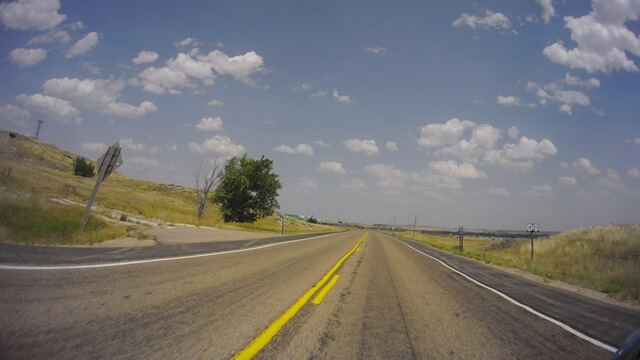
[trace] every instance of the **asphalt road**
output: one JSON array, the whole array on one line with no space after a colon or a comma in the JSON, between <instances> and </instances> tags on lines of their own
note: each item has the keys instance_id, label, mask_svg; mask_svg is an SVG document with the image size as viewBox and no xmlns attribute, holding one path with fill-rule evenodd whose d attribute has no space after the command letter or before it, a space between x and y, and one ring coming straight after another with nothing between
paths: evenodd
<instances>
[{"instance_id":1,"label":"asphalt road","mask_svg":"<svg viewBox=\"0 0 640 360\"><path fill-rule=\"evenodd\" d=\"M258 354L256 358L377 358L381 359L402 358L470 358L475 359L554 358L607 359L611 353L582 339L483 288L400 242L373 232L353 251L364 232L350 232L247 251L213 256L112 267L56 270L0 270L0 359L25 358L165 358L220 359L231 358L247 347L306 294L333 268L340 277L321 303L316 306L307 301ZM563 308L564 294L551 292L552 306ZM612 322L598 323L598 317L590 320L592 326L614 326ZM634 320L640 319L640 313L625 313ZM603 309L612 308L610 304L601 304Z\"/></svg>"}]
</instances>

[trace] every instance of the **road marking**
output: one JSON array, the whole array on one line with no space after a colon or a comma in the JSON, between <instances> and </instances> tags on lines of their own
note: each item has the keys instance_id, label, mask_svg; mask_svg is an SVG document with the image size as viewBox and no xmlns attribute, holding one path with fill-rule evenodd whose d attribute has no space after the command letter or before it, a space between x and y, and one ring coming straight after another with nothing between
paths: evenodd
<instances>
[{"instance_id":1,"label":"road marking","mask_svg":"<svg viewBox=\"0 0 640 360\"><path fill-rule=\"evenodd\" d=\"M491 291L503 298L535 315L552 323L558 326L576 336L595 345L611 352L617 352L616 348L606 344L579 331L562 322L540 312L528 306L489 286L482 283L468 275L456 269L440 260L417 249L401 240L391 237L393 239L407 246L417 252L434 260L479 286Z\"/></svg>"},{"instance_id":2,"label":"road marking","mask_svg":"<svg viewBox=\"0 0 640 360\"><path fill-rule=\"evenodd\" d=\"M316 296L312 301L311 303L315 305L319 305L323 300L324 298L335 284L339 278L340 276L336 273L331 280L329 282Z\"/></svg>"},{"instance_id":3,"label":"road marking","mask_svg":"<svg viewBox=\"0 0 640 360\"><path fill-rule=\"evenodd\" d=\"M311 240L333 235L336 234L327 234L308 238L269 244L251 248L247 248L210 253L162 258L116 262L96 264L74 265L44 266L34 266L16 265L0 264L0 270L63 270L82 269L101 268L123 266L157 262L178 260L221 255L248 251L252 251L266 248L276 246Z\"/></svg>"},{"instance_id":4,"label":"road marking","mask_svg":"<svg viewBox=\"0 0 640 360\"><path fill-rule=\"evenodd\" d=\"M291 318L302 308L318 289L320 289L350 255L355 252L355 250L365 238L369 234L366 231L363 236L346 255L343 256L324 276L321 280L310 289L305 292L288 310L271 324L256 338L245 348L234 356L233 359L251 359L270 342L270 341Z\"/></svg>"}]
</instances>

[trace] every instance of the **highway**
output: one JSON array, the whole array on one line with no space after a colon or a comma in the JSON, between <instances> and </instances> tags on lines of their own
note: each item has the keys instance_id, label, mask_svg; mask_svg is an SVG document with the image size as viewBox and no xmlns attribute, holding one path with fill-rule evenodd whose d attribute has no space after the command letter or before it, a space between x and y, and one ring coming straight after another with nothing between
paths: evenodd
<instances>
[{"instance_id":1,"label":"highway","mask_svg":"<svg viewBox=\"0 0 640 360\"><path fill-rule=\"evenodd\" d=\"M177 258L151 262L141 259L122 266L84 266L45 270L0 268L0 359L45 358L67 359L88 358L158 358L225 359L240 357L291 359L314 358L354 359L424 359L463 358L476 359L557 358L604 359L611 357L611 351L579 337L560 326L475 283L405 243L376 232L353 231L308 239L290 240L282 244L211 256ZM640 325L640 312L584 299L564 300L565 294L548 290L548 304L538 299L536 311L570 313L569 308L591 306L590 311L607 313L603 318L574 319L571 315L561 321L583 332L600 327L599 331L587 334L606 344L619 346L628 329L618 327ZM315 299L319 292L327 293L323 299Z\"/></svg>"}]
</instances>

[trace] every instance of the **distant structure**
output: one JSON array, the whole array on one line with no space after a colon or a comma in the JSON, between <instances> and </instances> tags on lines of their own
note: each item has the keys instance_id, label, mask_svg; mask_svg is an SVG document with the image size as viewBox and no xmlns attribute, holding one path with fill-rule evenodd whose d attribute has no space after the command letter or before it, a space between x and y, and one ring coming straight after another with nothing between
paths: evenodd
<instances>
[{"instance_id":1,"label":"distant structure","mask_svg":"<svg viewBox=\"0 0 640 360\"><path fill-rule=\"evenodd\" d=\"M39 139L39 135L41 127L41 125L42 125L44 121L40 120L37 120L38 124L35 136L36 139Z\"/></svg>"}]
</instances>

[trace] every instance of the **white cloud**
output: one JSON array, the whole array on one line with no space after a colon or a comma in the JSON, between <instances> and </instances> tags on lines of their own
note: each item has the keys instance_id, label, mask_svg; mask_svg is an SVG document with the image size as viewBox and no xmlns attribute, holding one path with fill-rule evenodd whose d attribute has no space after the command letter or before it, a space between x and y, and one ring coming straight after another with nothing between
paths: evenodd
<instances>
[{"instance_id":1,"label":"white cloud","mask_svg":"<svg viewBox=\"0 0 640 360\"><path fill-rule=\"evenodd\" d=\"M134 78L129 81L131 85L141 87L144 91L159 95L168 92L175 95L180 93L180 91L173 88L178 87L194 87L195 85L190 82L185 74L177 70L166 67L159 68L149 67L141 72Z\"/></svg>"},{"instance_id":2,"label":"white cloud","mask_svg":"<svg viewBox=\"0 0 640 360\"><path fill-rule=\"evenodd\" d=\"M553 191L551 186L549 184L545 184L543 185L534 185L532 186L522 194L525 197L534 199L538 198L542 198L549 197L553 195Z\"/></svg>"},{"instance_id":3,"label":"white cloud","mask_svg":"<svg viewBox=\"0 0 640 360\"><path fill-rule=\"evenodd\" d=\"M302 177L304 178L301 178L297 185L298 188L309 190L317 189L319 185L312 180L306 177Z\"/></svg>"},{"instance_id":4,"label":"white cloud","mask_svg":"<svg viewBox=\"0 0 640 360\"><path fill-rule=\"evenodd\" d=\"M640 6L637 1L626 1L592 0L592 11L587 15L577 18L570 16L564 17L565 27L571 31L571 39L576 43L576 47L572 49L567 49L560 40L542 50L550 61L576 69L583 69L590 73L600 71L607 73L615 69L635 72L639 70L633 60L627 57L627 52L640 57L640 39L626 25L626 21L636 21L640 16Z\"/></svg>"},{"instance_id":5,"label":"white cloud","mask_svg":"<svg viewBox=\"0 0 640 360\"><path fill-rule=\"evenodd\" d=\"M509 137L513 139L517 139L519 135L519 132L516 126L512 126L508 128L507 133Z\"/></svg>"},{"instance_id":6,"label":"white cloud","mask_svg":"<svg viewBox=\"0 0 640 360\"><path fill-rule=\"evenodd\" d=\"M569 165L568 162L564 161L563 160L560 164L560 165L563 169L567 170L569 169Z\"/></svg>"},{"instance_id":7,"label":"white cloud","mask_svg":"<svg viewBox=\"0 0 640 360\"><path fill-rule=\"evenodd\" d=\"M212 138L205 140L203 144L200 144L192 142L188 144L189 149L194 152L198 153L211 152L217 153L232 157L241 155L245 153L246 151L244 147L240 145L234 144L229 137L217 135Z\"/></svg>"},{"instance_id":8,"label":"white cloud","mask_svg":"<svg viewBox=\"0 0 640 360\"><path fill-rule=\"evenodd\" d=\"M221 51L217 50L213 50L206 56L202 55L198 56L198 59L203 62L210 64L216 72L222 75L230 75L236 80L251 86L258 87L252 76L258 73L264 73L268 71L264 67L264 62L262 57L253 51L248 52L243 55L241 55L230 57Z\"/></svg>"},{"instance_id":9,"label":"white cloud","mask_svg":"<svg viewBox=\"0 0 640 360\"><path fill-rule=\"evenodd\" d=\"M177 144L173 144L173 145L169 147L169 150L173 151L177 151L178 149Z\"/></svg>"},{"instance_id":10,"label":"white cloud","mask_svg":"<svg viewBox=\"0 0 640 360\"><path fill-rule=\"evenodd\" d=\"M160 55L156 52L152 51L141 51L136 58L132 59L132 62L137 65L147 63L152 63L156 61Z\"/></svg>"},{"instance_id":11,"label":"white cloud","mask_svg":"<svg viewBox=\"0 0 640 360\"><path fill-rule=\"evenodd\" d=\"M562 176L558 178L558 182L562 185L569 187L573 187L577 186L577 180L575 177L569 176Z\"/></svg>"},{"instance_id":12,"label":"white cloud","mask_svg":"<svg viewBox=\"0 0 640 360\"><path fill-rule=\"evenodd\" d=\"M319 147L327 148L331 146L330 145L321 140L317 140L316 142L315 140L315 144Z\"/></svg>"},{"instance_id":13,"label":"white cloud","mask_svg":"<svg viewBox=\"0 0 640 360\"><path fill-rule=\"evenodd\" d=\"M562 104L558 109L559 111L566 114L567 115L571 116L572 114L572 109L571 105L567 104Z\"/></svg>"},{"instance_id":14,"label":"white cloud","mask_svg":"<svg viewBox=\"0 0 640 360\"><path fill-rule=\"evenodd\" d=\"M506 189L503 187L498 187L496 188L491 188L486 192L489 194L495 196L502 196L506 197L511 196L510 192Z\"/></svg>"},{"instance_id":15,"label":"white cloud","mask_svg":"<svg viewBox=\"0 0 640 360\"><path fill-rule=\"evenodd\" d=\"M50 116L58 119L65 123L67 123L72 120L79 124L82 120L81 115L78 109L74 107L71 102L54 97L40 94L31 95L21 94L16 97L17 100L22 102L24 106L43 115Z\"/></svg>"},{"instance_id":16,"label":"white cloud","mask_svg":"<svg viewBox=\"0 0 640 360\"><path fill-rule=\"evenodd\" d=\"M366 185L362 180L358 179L351 179L347 180L343 180L340 187L342 189L348 190L365 189L368 187Z\"/></svg>"},{"instance_id":17,"label":"white cloud","mask_svg":"<svg viewBox=\"0 0 640 360\"><path fill-rule=\"evenodd\" d=\"M0 119L4 122L12 123L16 125L25 128L30 126L27 122L31 117L30 113L26 110L10 104L0 107Z\"/></svg>"},{"instance_id":18,"label":"white cloud","mask_svg":"<svg viewBox=\"0 0 640 360\"><path fill-rule=\"evenodd\" d=\"M281 145L273 148L274 151L288 154L297 155L305 155L312 156L314 155L314 151L312 147L306 144L299 144L294 148L287 145Z\"/></svg>"},{"instance_id":19,"label":"white cloud","mask_svg":"<svg viewBox=\"0 0 640 360\"><path fill-rule=\"evenodd\" d=\"M387 150L395 152L398 151L397 143L393 141L387 141L385 146Z\"/></svg>"},{"instance_id":20,"label":"white cloud","mask_svg":"<svg viewBox=\"0 0 640 360\"><path fill-rule=\"evenodd\" d=\"M119 143L121 147L130 150L140 152L144 151L147 149L147 145L140 143L136 144L133 139L129 138L119 139Z\"/></svg>"},{"instance_id":21,"label":"white cloud","mask_svg":"<svg viewBox=\"0 0 640 360\"><path fill-rule=\"evenodd\" d=\"M527 91L535 92L537 97L538 95L541 105L546 105L548 101L553 101L561 104L558 110L568 115L572 115L572 106L577 104L578 105L586 107L590 105L589 97L584 93L580 91L563 89L561 85L555 82L553 82L546 84L537 84L533 82L529 82L527 85ZM591 81L593 87L598 79L592 79L584 81L578 78L571 77L570 75L566 74L563 81L570 85L577 83L577 84L588 87L590 85L586 85Z\"/></svg>"},{"instance_id":22,"label":"white cloud","mask_svg":"<svg viewBox=\"0 0 640 360\"><path fill-rule=\"evenodd\" d=\"M597 175L601 173L601 171L594 166L592 164L587 158L581 157L576 161L572 164L573 168L582 172L588 175Z\"/></svg>"},{"instance_id":23,"label":"white cloud","mask_svg":"<svg viewBox=\"0 0 640 360\"><path fill-rule=\"evenodd\" d=\"M612 190L621 190L625 189L625 187L616 171L612 169L606 169L605 176L598 178L598 185L604 188Z\"/></svg>"},{"instance_id":24,"label":"white cloud","mask_svg":"<svg viewBox=\"0 0 640 360\"><path fill-rule=\"evenodd\" d=\"M462 139L446 147L439 149L436 153L443 154L450 154L475 163L489 151L495 148L497 142L501 137L501 130L495 128L488 124L478 125L474 125L470 139Z\"/></svg>"},{"instance_id":25,"label":"white cloud","mask_svg":"<svg viewBox=\"0 0 640 360\"><path fill-rule=\"evenodd\" d=\"M190 37L176 42L175 41L174 45L179 48L183 48L191 45L192 46L198 46L199 44L200 43L196 40Z\"/></svg>"},{"instance_id":26,"label":"white cloud","mask_svg":"<svg viewBox=\"0 0 640 360\"><path fill-rule=\"evenodd\" d=\"M478 28L482 29L499 28L506 29L511 27L511 22L506 16L501 13L496 13L489 10L485 10L485 16L481 17L464 13L456 20L451 24L455 27L463 26L467 26L474 29Z\"/></svg>"},{"instance_id":27,"label":"white cloud","mask_svg":"<svg viewBox=\"0 0 640 360\"><path fill-rule=\"evenodd\" d=\"M223 131L223 122L221 118L219 117L203 117L198 124L195 125L196 128L202 131Z\"/></svg>"},{"instance_id":28,"label":"white cloud","mask_svg":"<svg viewBox=\"0 0 640 360\"><path fill-rule=\"evenodd\" d=\"M334 99L335 99L339 102L346 103L350 103L351 101L350 96L348 95L340 95L337 89L333 89L332 95Z\"/></svg>"},{"instance_id":29,"label":"white cloud","mask_svg":"<svg viewBox=\"0 0 640 360\"><path fill-rule=\"evenodd\" d=\"M628 177L632 179L640 179L640 169L636 168L638 167L634 167L630 169L627 172Z\"/></svg>"},{"instance_id":30,"label":"white cloud","mask_svg":"<svg viewBox=\"0 0 640 360\"><path fill-rule=\"evenodd\" d=\"M635 145L640 145L640 137L637 137L632 140Z\"/></svg>"},{"instance_id":31,"label":"white cloud","mask_svg":"<svg viewBox=\"0 0 640 360\"><path fill-rule=\"evenodd\" d=\"M66 19L66 15L57 13L61 6L59 0L19 0L17 1L0 4L0 20L6 27L14 29L27 30L33 29L42 30L52 29L61 23Z\"/></svg>"},{"instance_id":32,"label":"white cloud","mask_svg":"<svg viewBox=\"0 0 640 360\"><path fill-rule=\"evenodd\" d=\"M366 154L370 156L379 154L379 149L375 141L373 140L349 139L342 142L348 150L352 152L357 153L361 152Z\"/></svg>"},{"instance_id":33,"label":"white cloud","mask_svg":"<svg viewBox=\"0 0 640 360\"><path fill-rule=\"evenodd\" d=\"M394 165L375 164L365 166L365 172L370 175L377 178L379 180L376 183L377 186L384 189L401 189L405 187L405 182L408 180L409 176L408 174L402 171L395 168Z\"/></svg>"},{"instance_id":34,"label":"white cloud","mask_svg":"<svg viewBox=\"0 0 640 360\"><path fill-rule=\"evenodd\" d=\"M483 172L477 169L473 164L467 163L463 163L459 165L453 160L449 160L447 161L433 162L429 164L429 167L437 172L450 177L455 178L480 179L486 179L487 175Z\"/></svg>"},{"instance_id":35,"label":"white cloud","mask_svg":"<svg viewBox=\"0 0 640 360\"><path fill-rule=\"evenodd\" d=\"M486 152L483 160L490 164L502 167L508 170L518 172L526 172L532 169L534 163L539 162L546 158L557 154L557 149L550 140L544 138L541 142L522 136L517 144L504 144L502 150L491 150Z\"/></svg>"},{"instance_id":36,"label":"white cloud","mask_svg":"<svg viewBox=\"0 0 640 360\"><path fill-rule=\"evenodd\" d=\"M324 162L320 163L316 170L319 172L325 172L342 174L346 174L346 171L341 163L332 161L330 162Z\"/></svg>"},{"instance_id":37,"label":"white cloud","mask_svg":"<svg viewBox=\"0 0 640 360\"><path fill-rule=\"evenodd\" d=\"M79 55L83 54L89 51L98 44L99 38L97 32L90 32L84 37L76 42L64 57L68 58L72 58Z\"/></svg>"},{"instance_id":38,"label":"white cloud","mask_svg":"<svg viewBox=\"0 0 640 360\"><path fill-rule=\"evenodd\" d=\"M375 47L365 47L365 51L378 55L385 55L387 51L386 48L380 47L381 46L377 46Z\"/></svg>"},{"instance_id":39,"label":"white cloud","mask_svg":"<svg viewBox=\"0 0 640 360\"><path fill-rule=\"evenodd\" d=\"M137 157L127 158L126 160L126 164L140 167L156 169L162 167L161 163L157 160L148 158L141 156L142 157Z\"/></svg>"},{"instance_id":40,"label":"white cloud","mask_svg":"<svg viewBox=\"0 0 640 360\"><path fill-rule=\"evenodd\" d=\"M445 145L452 145L458 142L464 131L468 128L474 127L475 123L467 120L461 121L456 118L454 118L443 124L430 124L423 126L420 130L420 137L417 141L418 145L428 149L438 147Z\"/></svg>"},{"instance_id":41,"label":"white cloud","mask_svg":"<svg viewBox=\"0 0 640 360\"><path fill-rule=\"evenodd\" d=\"M523 103L519 97L515 96L505 96L499 95L496 100L498 105L504 106L508 106L527 107L531 108L535 107L535 104Z\"/></svg>"},{"instance_id":42,"label":"white cloud","mask_svg":"<svg viewBox=\"0 0 640 360\"><path fill-rule=\"evenodd\" d=\"M313 98L324 97L327 95L327 92L323 90L320 90L310 95L310 98L315 99Z\"/></svg>"},{"instance_id":43,"label":"white cloud","mask_svg":"<svg viewBox=\"0 0 640 360\"><path fill-rule=\"evenodd\" d=\"M213 85L215 77L213 70L214 66L210 63L192 58L189 54L179 53L175 59L171 59L167 61L167 66L171 69L176 70L184 74L184 75L196 78L202 81L206 85Z\"/></svg>"},{"instance_id":44,"label":"white cloud","mask_svg":"<svg viewBox=\"0 0 640 360\"><path fill-rule=\"evenodd\" d=\"M20 68L32 66L37 64L46 58L47 54L47 50L41 48L31 49L20 48L16 48L11 51L9 55L12 62L17 63Z\"/></svg>"},{"instance_id":45,"label":"white cloud","mask_svg":"<svg viewBox=\"0 0 640 360\"><path fill-rule=\"evenodd\" d=\"M312 89L312 85L308 83L306 83L302 82L304 83L299 83L294 87L293 88L294 91L311 91Z\"/></svg>"},{"instance_id":46,"label":"white cloud","mask_svg":"<svg viewBox=\"0 0 640 360\"><path fill-rule=\"evenodd\" d=\"M555 16L555 10L552 4L552 0L537 0L537 1L541 6L543 10L542 19L543 17L544 23L549 23L551 18Z\"/></svg>"},{"instance_id":47,"label":"white cloud","mask_svg":"<svg viewBox=\"0 0 640 360\"><path fill-rule=\"evenodd\" d=\"M107 150L108 146L104 144L100 143L82 143L79 148L83 151L93 152L97 153L101 153Z\"/></svg>"},{"instance_id":48,"label":"white cloud","mask_svg":"<svg viewBox=\"0 0 640 360\"><path fill-rule=\"evenodd\" d=\"M223 101L215 99L214 99L207 103L208 106L215 107L222 107L224 105Z\"/></svg>"},{"instance_id":49,"label":"white cloud","mask_svg":"<svg viewBox=\"0 0 640 360\"><path fill-rule=\"evenodd\" d=\"M92 74L97 75L101 75L102 73L102 68L95 66L90 62L84 62L83 64L82 62L82 67L90 71Z\"/></svg>"},{"instance_id":50,"label":"white cloud","mask_svg":"<svg viewBox=\"0 0 640 360\"><path fill-rule=\"evenodd\" d=\"M62 44L68 44L71 40L71 38L67 31L59 29L53 29L46 33L35 36L28 41L27 45L58 42Z\"/></svg>"},{"instance_id":51,"label":"white cloud","mask_svg":"<svg viewBox=\"0 0 640 360\"><path fill-rule=\"evenodd\" d=\"M138 118L157 111L156 107L152 102L146 101L137 106L119 102L117 101L126 85L125 81L121 79L97 79L97 80L70 78L67 77L63 78L55 78L47 80L43 85L44 94L54 97L70 101L76 106L101 113L105 115L126 117L131 118Z\"/></svg>"},{"instance_id":52,"label":"white cloud","mask_svg":"<svg viewBox=\"0 0 640 360\"><path fill-rule=\"evenodd\" d=\"M564 80L567 85L578 86L589 88L597 88L600 86L600 82L598 79L594 78L590 78L586 80L584 80L579 77L570 75L571 74L567 73L565 74L565 78Z\"/></svg>"}]
</instances>

